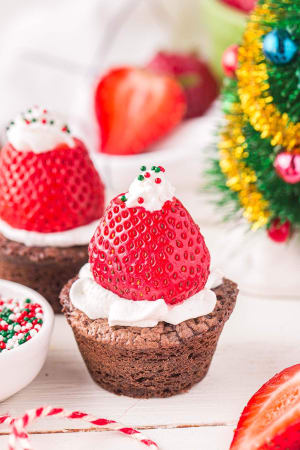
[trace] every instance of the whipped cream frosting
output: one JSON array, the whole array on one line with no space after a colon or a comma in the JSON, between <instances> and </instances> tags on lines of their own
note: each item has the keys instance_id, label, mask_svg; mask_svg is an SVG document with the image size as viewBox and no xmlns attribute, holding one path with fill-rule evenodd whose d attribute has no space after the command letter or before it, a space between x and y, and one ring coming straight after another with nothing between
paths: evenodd
<instances>
[{"instance_id":1,"label":"whipped cream frosting","mask_svg":"<svg viewBox=\"0 0 300 450\"><path fill-rule=\"evenodd\" d=\"M90 319L107 318L110 326L118 325L125 326L154 327L158 322L163 321L175 325L189 319L199 317L210 313L214 310L216 303L216 295L211 289L218 286L222 283L223 275L220 270L212 270L207 281L205 288L179 305L168 306L162 298L155 301L135 301L122 298L116 294L104 288L95 281L91 272L89 263L82 267L79 273L79 278L72 285L70 291L70 298L73 305L87 315Z\"/></svg>"},{"instance_id":2,"label":"whipped cream frosting","mask_svg":"<svg viewBox=\"0 0 300 450\"><path fill-rule=\"evenodd\" d=\"M141 171L139 177L136 177L130 186L127 194L126 195L126 207L133 207L142 206L147 210L152 212L161 209L165 202L172 199L175 193L175 189L167 179L163 170L157 172L153 169L144 166L145 170ZM157 165L152 167L158 167Z\"/></svg>"},{"instance_id":3,"label":"whipped cream frosting","mask_svg":"<svg viewBox=\"0 0 300 450\"><path fill-rule=\"evenodd\" d=\"M0 233L4 235L7 239L24 244L27 246L48 247L46 246L55 247L68 247L80 245L87 245L92 237L99 223L99 220L94 221L86 225L71 229L59 232L55 232L45 233L14 228L4 221L0 219Z\"/></svg>"},{"instance_id":4,"label":"whipped cream frosting","mask_svg":"<svg viewBox=\"0 0 300 450\"><path fill-rule=\"evenodd\" d=\"M8 142L12 144L15 149L19 151L31 151L35 153L40 153L50 151L60 144L66 144L71 147L75 145L73 137L70 133L69 128L62 116L56 113L55 114L39 106L35 106L22 113L19 114L12 120L7 128L7 136Z\"/></svg>"}]
</instances>

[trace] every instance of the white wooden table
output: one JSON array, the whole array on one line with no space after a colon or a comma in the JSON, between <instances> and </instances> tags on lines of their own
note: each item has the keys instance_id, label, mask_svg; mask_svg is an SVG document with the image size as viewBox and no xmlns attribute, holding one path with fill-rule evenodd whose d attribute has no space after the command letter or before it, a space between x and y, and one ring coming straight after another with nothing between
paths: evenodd
<instances>
[{"instance_id":1,"label":"white wooden table","mask_svg":"<svg viewBox=\"0 0 300 450\"><path fill-rule=\"evenodd\" d=\"M242 409L252 394L268 379L283 368L299 362L300 357L299 344L299 328L300 302L289 300L276 300L268 298L251 298L241 294L234 312L223 332L212 365L206 378L187 393L173 398L142 400L116 396L107 392L96 385L91 379L82 360L70 329L63 317L57 316L49 354L46 364L37 378L30 386L0 405L0 414L7 412L18 416L26 409L48 404L86 412L100 416L118 420L142 430L159 444L161 449L166 450L188 449L193 450L224 450L229 448L233 430ZM80 421L70 421L52 418L39 420L31 429L34 434L31 439L35 449L49 450L56 449L96 449L96 448L133 450L144 448L140 444L115 432L101 431L94 429L90 432L85 432L86 426ZM6 448L7 434L5 428L0 428L0 448Z\"/></svg>"}]
</instances>

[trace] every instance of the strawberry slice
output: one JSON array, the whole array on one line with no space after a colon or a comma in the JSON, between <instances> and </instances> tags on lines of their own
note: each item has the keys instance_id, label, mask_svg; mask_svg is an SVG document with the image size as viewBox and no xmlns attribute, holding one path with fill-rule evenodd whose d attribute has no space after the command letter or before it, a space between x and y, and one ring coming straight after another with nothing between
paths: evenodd
<instances>
[{"instance_id":1,"label":"strawberry slice","mask_svg":"<svg viewBox=\"0 0 300 450\"><path fill-rule=\"evenodd\" d=\"M178 82L171 77L164 75L158 75L143 69L127 67L113 69L101 79L96 89L95 102L96 117L99 123L101 135L101 151L105 153L122 155L135 154L149 150L149 147L172 130L183 118L186 108L185 96Z\"/></svg>"},{"instance_id":2,"label":"strawberry slice","mask_svg":"<svg viewBox=\"0 0 300 450\"><path fill-rule=\"evenodd\" d=\"M300 450L300 363L284 370L275 376L260 388L258 392L251 398L248 404L245 408L238 423L230 449L233 450L272 450L279 449Z\"/></svg>"}]
</instances>

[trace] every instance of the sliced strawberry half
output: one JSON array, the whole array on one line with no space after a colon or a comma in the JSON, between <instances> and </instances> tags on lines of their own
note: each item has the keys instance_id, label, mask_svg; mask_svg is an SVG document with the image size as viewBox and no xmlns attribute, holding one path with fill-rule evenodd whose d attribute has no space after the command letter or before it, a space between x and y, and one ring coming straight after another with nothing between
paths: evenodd
<instances>
[{"instance_id":1,"label":"sliced strawberry half","mask_svg":"<svg viewBox=\"0 0 300 450\"><path fill-rule=\"evenodd\" d=\"M238 423L230 449L233 450L271 450L279 449L300 450L300 363L284 370L275 376L260 388L258 392L251 398L248 404L245 408Z\"/></svg>"},{"instance_id":2,"label":"sliced strawberry half","mask_svg":"<svg viewBox=\"0 0 300 450\"><path fill-rule=\"evenodd\" d=\"M122 67L113 70L103 77L97 87L95 97L95 108L101 134L101 151L105 153L122 155L135 154L148 150L150 146L171 131L183 118L186 108L185 96L178 82L171 77L164 75L158 75L146 70L132 67Z\"/></svg>"}]
</instances>

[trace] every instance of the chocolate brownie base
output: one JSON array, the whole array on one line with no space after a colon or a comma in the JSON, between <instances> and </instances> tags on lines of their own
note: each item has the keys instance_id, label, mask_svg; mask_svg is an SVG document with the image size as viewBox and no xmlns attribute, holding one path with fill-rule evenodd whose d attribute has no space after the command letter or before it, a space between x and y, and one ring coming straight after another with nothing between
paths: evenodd
<instances>
[{"instance_id":1,"label":"chocolate brownie base","mask_svg":"<svg viewBox=\"0 0 300 450\"><path fill-rule=\"evenodd\" d=\"M214 289L217 297L217 301L214 311L208 315L185 321L177 325L172 325L162 322L151 328L147 328L119 326L110 327L106 319L91 320L81 311L73 307L69 295L70 288L75 279L69 281L61 292L60 299L66 317L73 330L80 351L90 373L95 382L105 389L114 393L140 398L161 397L168 397L188 390L196 383L203 379L208 370L221 332L225 323L233 311L238 293L237 285L228 279L224 279L222 285Z\"/></svg>"},{"instance_id":2,"label":"chocolate brownie base","mask_svg":"<svg viewBox=\"0 0 300 450\"><path fill-rule=\"evenodd\" d=\"M59 293L66 282L77 274L80 269L88 260L88 249L87 245L62 248L56 247L28 247L23 244L9 240L0 233L0 278L21 283L37 291L47 299L56 313L61 312L61 306L59 302Z\"/></svg>"}]
</instances>

